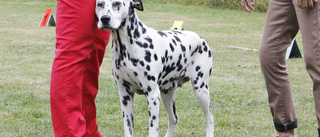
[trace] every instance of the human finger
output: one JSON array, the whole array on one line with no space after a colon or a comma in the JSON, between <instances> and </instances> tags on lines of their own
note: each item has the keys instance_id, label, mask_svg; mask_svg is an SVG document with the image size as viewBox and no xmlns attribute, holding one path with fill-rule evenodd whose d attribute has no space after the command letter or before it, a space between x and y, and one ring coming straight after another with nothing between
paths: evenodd
<instances>
[{"instance_id":1,"label":"human finger","mask_svg":"<svg viewBox=\"0 0 320 137\"><path fill-rule=\"evenodd\" d=\"M308 1L307 3L307 0L298 0L298 6L302 9L307 9L308 6L307 5Z\"/></svg>"},{"instance_id":2,"label":"human finger","mask_svg":"<svg viewBox=\"0 0 320 137\"><path fill-rule=\"evenodd\" d=\"M310 9L308 8L313 8L314 6L313 0L307 0L308 7L306 8Z\"/></svg>"}]
</instances>

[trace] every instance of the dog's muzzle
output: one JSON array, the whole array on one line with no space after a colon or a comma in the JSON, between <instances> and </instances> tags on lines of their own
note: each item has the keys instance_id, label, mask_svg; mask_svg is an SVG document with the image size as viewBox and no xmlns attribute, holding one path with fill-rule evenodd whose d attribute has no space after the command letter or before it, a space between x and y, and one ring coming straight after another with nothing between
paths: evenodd
<instances>
[{"instance_id":1,"label":"dog's muzzle","mask_svg":"<svg viewBox=\"0 0 320 137\"><path fill-rule=\"evenodd\" d=\"M110 21L111 17L108 15L103 15L103 17L102 15L100 19L101 25L102 26L98 29L105 30L110 30L113 28L110 28Z\"/></svg>"}]
</instances>

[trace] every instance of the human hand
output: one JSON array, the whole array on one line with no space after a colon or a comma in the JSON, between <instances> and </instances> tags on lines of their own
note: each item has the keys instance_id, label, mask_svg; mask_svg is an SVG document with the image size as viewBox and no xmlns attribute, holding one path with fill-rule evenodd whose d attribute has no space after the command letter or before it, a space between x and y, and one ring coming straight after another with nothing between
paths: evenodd
<instances>
[{"instance_id":1,"label":"human hand","mask_svg":"<svg viewBox=\"0 0 320 137\"><path fill-rule=\"evenodd\" d=\"M254 10L253 4L254 6L255 4L253 0L242 0L241 3L241 4L245 11L247 11L249 13L252 11L250 10Z\"/></svg>"},{"instance_id":2,"label":"human hand","mask_svg":"<svg viewBox=\"0 0 320 137\"><path fill-rule=\"evenodd\" d=\"M298 6L302 9L306 9L307 10L313 8L315 3L318 1L316 0L298 0Z\"/></svg>"}]
</instances>

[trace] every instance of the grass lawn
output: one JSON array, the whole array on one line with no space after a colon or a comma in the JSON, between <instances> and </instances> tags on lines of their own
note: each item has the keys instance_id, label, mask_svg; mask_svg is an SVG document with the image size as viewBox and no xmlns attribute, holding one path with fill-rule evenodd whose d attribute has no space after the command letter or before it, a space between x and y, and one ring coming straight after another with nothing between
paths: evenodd
<instances>
[{"instance_id":1,"label":"grass lawn","mask_svg":"<svg viewBox=\"0 0 320 137\"><path fill-rule=\"evenodd\" d=\"M150 2L144 2L145 11L137 13L141 20L148 26L161 30L166 30L170 28L175 20L182 20L184 29L196 32L207 40L213 52L214 62L213 73L210 82L212 112L215 118L215 136L220 137L267 137L275 132L267 100L267 95L258 60L258 52L251 50L245 50L228 47L233 46L254 49L258 49L265 19L265 13L254 12L250 14L243 11L232 10L214 9L199 7L155 4ZM42 0L0 0L0 136L27 136L34 137L53 136L51 123L49 94L50 74L55 46L55 27L40 28L39 23L46 8L52 8L55 16L55 0L46 1ZM96 102L97 106L97 117L99 130L104 137L123 136L123 125L117 89L111 74L111 45L108 45L103 63L101 67L100 84ZM311 81L304 67L304 60L300 59L289 59L287 63L291 78L299 124L297 131L298 135L304 137L317 136L317 128L312 91ZM180 120L174 136L205 136L205 126L203 114L194 94L190 83L183 86L176 94L176 106ZM147 101L144 96L135 95L135 136L143 137L148 135L148 116ZM161 105L160 114L160 136L164 136L167 128L167 114ZM296 37L302 53L301 34Z\"/></svg>"}]
</instances>

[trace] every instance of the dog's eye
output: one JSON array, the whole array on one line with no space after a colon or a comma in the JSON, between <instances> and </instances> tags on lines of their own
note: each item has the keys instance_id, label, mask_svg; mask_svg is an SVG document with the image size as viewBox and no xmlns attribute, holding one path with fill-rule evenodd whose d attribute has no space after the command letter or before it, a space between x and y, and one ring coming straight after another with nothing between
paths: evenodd
<instances>
[{"instance_id":1,"label":"dog's eye","mask_svg":"<svg viewBox=\"0 0 320 137\"><path fill-rule=\"evenodd\" d=\"M105 4L105 2L103 1L98 1L97 3L97 7L103 8Z\"/></svg>"},{"instance_id":2,"label":"dog's eye","mask_svg":"<svg viewBox=\"0 0 320 137\"><path fill-rule=\"evenodd\" d=\"M121 2L118 1L113 3L113 7L117 7L121 6Z\"/></svg>"}]
</instances>

